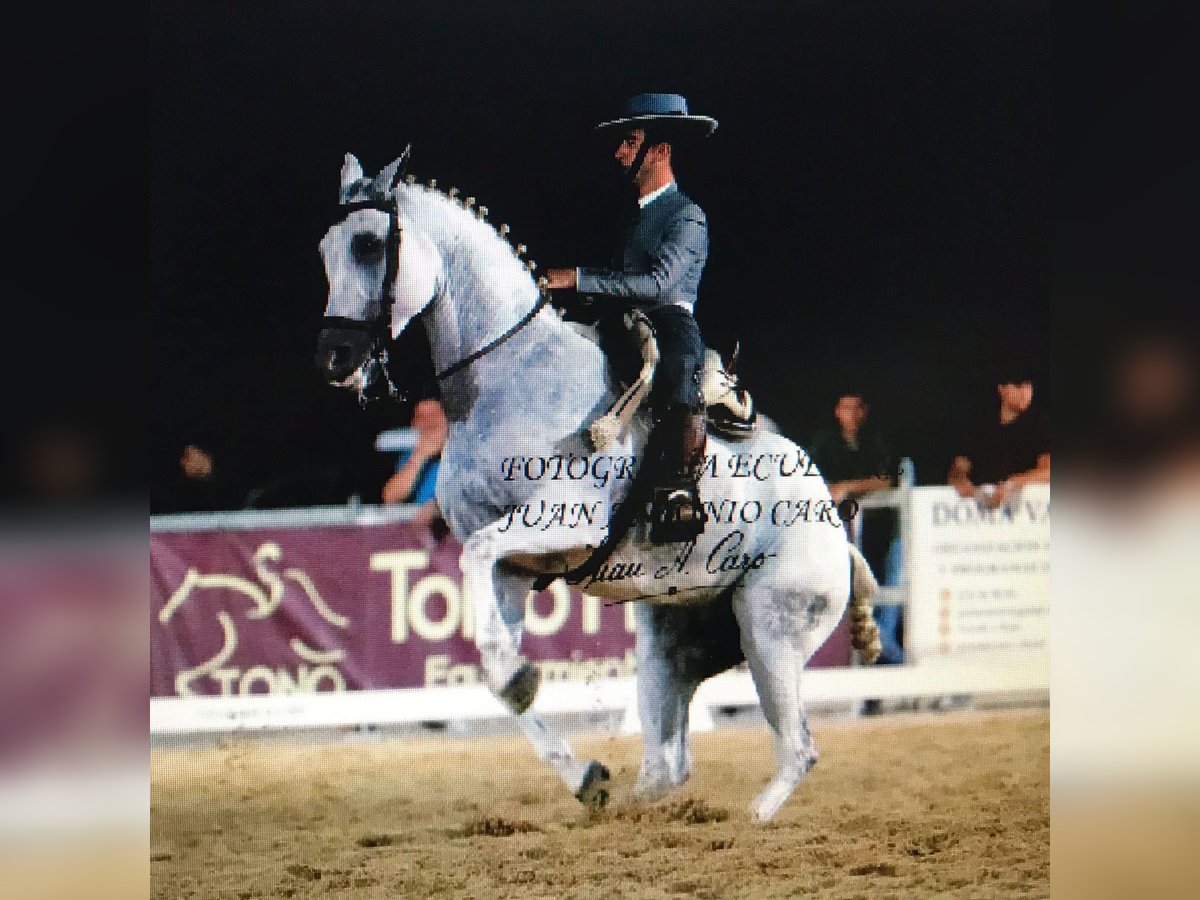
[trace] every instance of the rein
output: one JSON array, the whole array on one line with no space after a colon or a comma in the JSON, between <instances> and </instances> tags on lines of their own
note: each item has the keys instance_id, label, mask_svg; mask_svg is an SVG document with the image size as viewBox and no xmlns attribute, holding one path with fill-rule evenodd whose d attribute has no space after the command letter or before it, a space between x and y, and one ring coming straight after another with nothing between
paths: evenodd
<instances>
[{"instance_id":1,"label":"rein","mask_svg":"<svg viewBox=\"0 0 1200 900\"><path fill-rule=\"evenodd\" d=\"M371 199L341 204L347 215L362 208L384 212L388 217L388 228L385 247L385 273L378 302L380 310L378 316L366 321L327 317L326 324L330 326L366 330L371 336L370 354L365 367L365 385L360 391L360 402L364 405L377 398L371 390L372 385L382 381L385 396L394 400L399 394L387 371L387 347L390 341L390 326L395 299L394 293L398 270L398 258L402 232L398 216L398 199L393 197L389 203L386 199ZM531 309L516 323L496 338L436 374L434 379L441 381L464 369L501 346L529 324L551 298L549 289L539 282L539 299ZM421 315L428 312L428 305Z\"/></svg>"},{"instance_id":2,"label":"rein","mask_svg":"<svg viewBox=\"0 0 1200 900\"><path fill-rule=\"evenodd\" d=\"M435 375L436 379L440 381L462 370L500 346L529 324L538 313L550 300L549 290L541 289L538 301L525 316L505 332L478 350L461 359Z\"/></svg>"}]
</instances>

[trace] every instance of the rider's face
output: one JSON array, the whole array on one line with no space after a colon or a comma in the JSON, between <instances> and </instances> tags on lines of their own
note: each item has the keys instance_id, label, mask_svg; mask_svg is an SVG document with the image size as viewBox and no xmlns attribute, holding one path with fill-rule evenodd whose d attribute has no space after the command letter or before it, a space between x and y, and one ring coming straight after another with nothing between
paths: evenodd
<instances>
[{"instance_id":1,"label":"rider's face","mask_svg":"<svg viewBox=\"0 0 1200 900\"><path fill-rule=\"evenodd\" d=\"M615 158L627 174L631 174L631 167L645 138L645 131L641 129L631 129L622 136L614 154Z\"/></svg>"}]
</instances>

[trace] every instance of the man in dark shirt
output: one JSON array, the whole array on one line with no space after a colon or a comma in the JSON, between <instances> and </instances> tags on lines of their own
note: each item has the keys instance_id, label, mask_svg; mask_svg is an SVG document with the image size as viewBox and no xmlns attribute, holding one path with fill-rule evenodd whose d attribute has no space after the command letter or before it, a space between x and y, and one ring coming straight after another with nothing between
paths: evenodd
<instances>
[{"instance_id":1,"label":"man in dark shirt","mask_svg":"<svg viewBox=\"0 0 1200 900\"><path fill-rule=\"evenodd\" d=\"M810 454L828 485L834 502L894 486L895 462L885 440L879 431L866 425L869 407L861 393L845 392L837 398L834 410L837 427L828 427L816 432L810 447Z\"/></svg>"},{"instance_id":2,"label":"man in dark shirt","mask_svg":"<svg viewBox=\"0 0 1200 900\"><path fill-rule=\"evenodd\" d=\"M895 486L895 459L881 431L867 425L869 407L863 394L847 390L837 398L834 409L837 426L821 429L813 438L809 450L836 503ZM859 537L864 555L874 571L884 572L889 553L899 555L899 547L892 548L897 526L894 513L887 509L864 510L861 521L849 517L846 526L852 536L856 527L861 529ZM873 615L880 630L882 649L878 662L882 664L900 664L904 659L900 633L902 608L897 604L874 606ZM879 700L868 700L865 708L866 712L879 711Z\"/></svg>"},{"instance_id":3,"label":"man in dark shirt","mask_svg":"<svg viewBox=\"0 0 1200 900\"><path fill-rule=\"evenodd\" d=\"M967 443L966 453L955 457L948 475L948 483L964 498L977 497L993 508L999 507L1025 484L1050 483L1050 442L1047 419L1032 407L1033 393L1032 377L1023 370L1010 371L999 377L997 387L1000 402L998 416Z\"/></svg>"}]
</instances>

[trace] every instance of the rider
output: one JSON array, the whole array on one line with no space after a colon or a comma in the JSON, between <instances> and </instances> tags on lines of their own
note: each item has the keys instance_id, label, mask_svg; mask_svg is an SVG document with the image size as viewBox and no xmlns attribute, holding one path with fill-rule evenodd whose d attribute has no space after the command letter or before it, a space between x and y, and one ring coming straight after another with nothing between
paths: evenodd
<instances>
[{"instance_id":1,"label":"rider","mask_svg":"<svg viewBox=\"0 0 1200 900\"><path fill-rule=\"evenodd\" d=\"M617 141L614 155L636 190L639 209L619 251L620 269L586 268L552 268L545 273L550 288L608 297L643 310L653 326L660 355L650 399L658 420L654 437L667 485L655 493L650 538L656 543L687 541L702 533L706 517L696 488L704 459L706 432L705 414L700 385L705 348L692 313L709 246L704 211L678 188L672 167L673 147L683 140L712 134L718 125L714 118L689 114L685 97L668 93L642 93L629 98L617 116L595 127Z\"/></svg>"}]
</instances>

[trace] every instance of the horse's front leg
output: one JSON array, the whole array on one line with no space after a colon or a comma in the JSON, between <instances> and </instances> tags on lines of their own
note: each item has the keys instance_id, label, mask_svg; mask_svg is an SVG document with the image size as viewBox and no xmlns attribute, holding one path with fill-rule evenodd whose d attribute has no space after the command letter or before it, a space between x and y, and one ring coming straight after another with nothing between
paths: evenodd
<instances>
[{"instance_id":1,"label":"horse's front leg","mask_svg":"<svg viewBox=\"0 0 1200 900\"><path fill-rule=\"evenodd\" d=\"M542 760L551 764L574 795L586 804L603 805L607 800L608 770L596 761L584 762L576 760L567 742L553 730L530 708L537 691L538 673L519 653L527 597L534 577L516 571L504 562L504 557L514 550L514 541L495 524L470 536L466 542L460 563L468 593L474 605L476 622L476 638L486 679L492 691L517 717L519 726ZM550 552L553 548L548 540L529 540L530 535L522 535L522 551Z\"/></svg>"},{"instance_id":2,"label":"horse's front leg","mask_svg":"<svg viewBox=\"0 0 1200 900\"><path fill-rule=\"evenodd\" d=\"M565 526L561 517L554 526L542 523L547 508L567 508L561 496L547 500L538 496L520 508L538 508L533 524L527 524L530 517L511 514L470 534L464 542L460 566L475 613L476 641L487 682L493 692L517 716L529 708L536 692L537 677L532 667L520 655L526 599L534 579L531 566L542 564L563 566L568 558L585 559L587 551L581 548L598 545L604 536L604 525L590 524L573 527Z\"/></svg>"},{"instance_id":3,"label":"horse's front leg","mask_svg":"<svg viewBox=\"0 0 1200 900\"><path fill-rule=\"evenodd\" d=\"M497 540L488 528L473 535L466 541L460 562L468 595L473 603L475 615L475 638L489 688L515 714L520 715L532 704L537 686L536 674L520 655L526 597L532 585L533 577L523 577L502 567Z\"/></svg>"}]
</instances>

